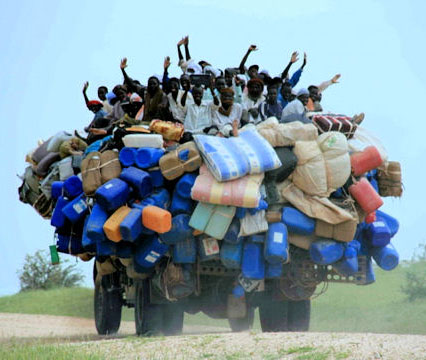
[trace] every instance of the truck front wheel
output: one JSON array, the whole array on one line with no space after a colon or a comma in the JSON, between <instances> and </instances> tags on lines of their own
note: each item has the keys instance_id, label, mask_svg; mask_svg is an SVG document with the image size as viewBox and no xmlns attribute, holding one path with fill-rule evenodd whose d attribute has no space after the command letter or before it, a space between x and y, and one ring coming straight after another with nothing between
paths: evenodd
<instances>
[{"instance_id":1,"label":"truck front wheel","mask_svg":"<svg viewBox=\"0 0 426 360\"><path fill-rule=\"evenodd\" d=\"M228 321L231 328L233 332L240 332L249 330L252 328L254 320L254 315L255 309L252 307L248 306L246 316L242 318L228 318Z\"/></svg>"},{"instance_id":2,"label":"truck front wheel","mask_svg":"<svg viewBox=\"0 0 426 360\"><path fill-rule=\"evenodd\" d=\"M112 275L104 275L101 281L95 283L94 304L95 322L96 328L99 335L115 334L119 329L121 320L122 300L121 290L107 285L112 283L105 278Z\"/></svg>"},{"instance_id":3,"label":"truck front wheel","mask_svg":"<svg viewBox=\"0 0 426 360\"><path fill-rule=\"evenodd\" d=\"M259 307L259 311L261 327L263 332L303 331L309 331L311 301L309 300L291 301L293 300L283 301L264 300Z\"/></svg>"},{"instance_id":4,"label":"truck front wheel","mask_svg":"<svg viewBox=\"0 0 426 360\"><path fill-rule=\"evenodd\" d=\"M163 317L162 330L165 335L178 335L182 334L184 319L184 312L181 306L178 304L170 303L172 304L166 304L162 306Z\"/></svg>"},{"instance_id":5,"label":"truck front wheel","mask_svg":"<svg viewBox=\"0 0 426 360\"><path fill-rule=\"evenodd\" d=\"M135 322L136 332L139 336L143 335L147 335L147 336L156 334L161 331L162 323L162 312L161 305L150 304L149 289L149 280L139 280L135 282L136 299L135 297Z\"/></svg>"},{"instance_id":6,"label":"truck front wheel","mask_svg":"<svg viewBox=\"0 0 426 360\"><path fill-rule=\"evenodd\" d=\"M308 298L308 300L293 301L289 300L288 303L288 331L307 331L309 330L311 307L311 302Z\"/></svg>"}]
</instances>

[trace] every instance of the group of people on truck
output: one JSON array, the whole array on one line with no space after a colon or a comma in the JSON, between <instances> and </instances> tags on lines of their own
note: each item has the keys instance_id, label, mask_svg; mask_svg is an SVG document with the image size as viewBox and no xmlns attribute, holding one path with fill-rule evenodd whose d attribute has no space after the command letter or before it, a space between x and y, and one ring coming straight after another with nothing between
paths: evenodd
<instances>
[{"instance_id":1,"label":"group of people on truck","mask_svg":"<svg viewBox=\"0 0 426 360\"><path fill-rule=\"evenodd\" d=\"M238 129L247 124L256 125L270 117L275 117L282 123L297 121L309 123L313 114L322 112L321 102L322 94L329 86L338 82L340 73L318 85L311 85L306 88L295 89L307 63L306 53L304 54L302 66L289 77L289 72L292 65L298 61L299 53L293 52L289 62L279 77L272 77L268 71L255 64L246 67L245 65L250 54L258 48L251 44L238 67L229 67L224 70L218 69L205 60L197 62L192 59L189 50L189 37L185 36L177 44L179 60L178 64L182 71L180 78L169 76L170 58L165 57L162 76L156 75L150 76L146 85L130 77L126 71L128 65L126 57L121 60L120 66L124 79L123 84L116 85L110 93L105 85L98 88L98 100L89 100L87 95L88 81L84 84L83 93L88 109L94 113L93 121L84 129L88 134L85 140L89 144L112 133L117 126L148 125L154 118L181 124L185 128L180 143L190 141L194 135L205 134L228 137L238 135ZM364 113L350 118L355 124L363 121ZM183 45L185 52L185 59L180 49Z\"/></svg>"}]
</instances>

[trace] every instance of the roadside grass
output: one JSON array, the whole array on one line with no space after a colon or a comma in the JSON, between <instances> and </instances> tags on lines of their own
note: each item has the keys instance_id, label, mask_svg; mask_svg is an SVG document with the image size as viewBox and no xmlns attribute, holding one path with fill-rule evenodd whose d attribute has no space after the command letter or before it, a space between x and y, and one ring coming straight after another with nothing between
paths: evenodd
<instances>
[{"instance_id":1,"label":"roadside grass","mask_svg":"<svg viewBox=\"0 0 426 360\"><path fill-rule=\"evenodd\" d=\"M79 349L74 346L71 347L63 344L44 344L40 342L26 343L16 341L12 341L5 344L0 344L0 359L5 360L27 359L36 360L97 360L106 359L102 355L91 352L90 354Z\"/></svg>"},{"instance_id":2,"label":"roadside grass","mask_svg":"<svg viewBox=\"0 0 426 360\"><path fill-rule=\"evenodd\" d=\"M404 273L413 264L405 268L401 266L391 272L386 272L380 269L376 269L376 276L377 280L374 284L366 286L360 286L348 284L329 284L327 292L312 300L312 307L310 331L327 332L363 332L413 334L426 334L426 301L420 299L409 303L401 290L405 280ZM93 289L83 288L65 288L42 291L31 291L19 293L11 296L0 297L0 312L35 314L44 314L93 318ZM185 314L185 324L190 325L224 327L229 328L227 320L210 319L207 315L199 313L195 315ZM134 309L123 308L122 321L134 321ZM256 310L254 329L260 330L258 314Z\"/></svg>"}]
</instances>

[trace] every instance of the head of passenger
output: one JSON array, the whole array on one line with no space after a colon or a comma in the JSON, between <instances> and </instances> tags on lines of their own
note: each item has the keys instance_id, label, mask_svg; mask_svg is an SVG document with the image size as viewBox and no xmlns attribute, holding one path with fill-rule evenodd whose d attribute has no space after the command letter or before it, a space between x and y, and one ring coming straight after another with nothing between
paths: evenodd
<instances>
[{"instance_id":1,"label":"head of passenger","mask_svg":"<svg viewBox=\"0 0 426 360\"><path fill-rule=\"evenodd\" d=\"M106 99L106 95L108 92L108 90L106 86L100 86L99 88L98 86L97 94L98 92L98 97L101 101L105 101Z\"/></svg>"},{"instance_id":2,"label":"head of passenger","mask_svg":"<svg viewBox=\"0 0 426 360\"><path fill-rule=\"evenodd\" d=\"M125 86L121 85L116 85L113 90L113 92L117 98L120 102L124 100L126 98L127 94L127 90Z\"/></svg>"},{"instance_id":3,"label":"head of passenger","mask_svg":"<svg viewBox=\"0 0 426 360\"><path fill-rule=\"evenodd\" d=\"M321 96L318 87L314 85L310 85L308 88L309 93L309 97L315 102L316 101L321 101Z\"/></svg>"},{"instance_id":4,"label":"head of passenger","mask_svg":"<svg viewBox=\"0 0 426 360\"><path fill-rule=\"evenodd\" d=\"M281 87L281 94L284 100L288 102L292 101L292 87L290 83L289 82L285 82Z\"/></svg>"},{"instance_id":5,"label":"head of passenger","mask_svg":"<svg viewBox=\"0 0 426 360\"><path fill-rule=\"evenodd\" d=\"M179 79L178 79L174 77L169 80L170 91L173 96L177 96L179 89L180 86Z\"/></svg>"},{"instance_id":6,"label":"head of passenger","mask_svg":"<svg viewBox=\"0 0 426 360\"><path fill-rule=\"evenodd\" d=\"M277 86L271 86L273 85L269 86L268 85L268 90L266 98L267 102L272 105L277 103L277 101L278 91Z\"/></svg>"},{"instance_id":7,"label":"head of passenger","mask_svg":"<svg viewBox=\"0 0 426 360\"><path fill-rule=\"evenodd\" d=\"M262 95L264 86L262 80L261 80L257 78L252 78L254 79L250 79L247 84L248 92L249 96L252 98L256 99L260 97Z\"/></svg>"},{"instance_id":8,"label":"head of passenger","mask_svg":"<svg viewBox=\"0 0 426 360\"><path fill-rule=\"evenodd\" d=\"M195 104L199 106L201 103L201 102L203 95L203 88L199 86L193 87L192 94Z\"/></svg>"},{"instance_id":9,"label":"head of passenger","mask_svg":"<svg viewBox=\"0 0 426 360\"><path fill-rule=\"evenodd\" d=\"M227 85L225 79L225 78L220 76L215 79L215 86L218 91L221 92L221 90L227 87Z\"/></svg>"},{"instance_id":10,"label":"head of passenger","mask_svg":"<svg viewBox=\"0 0 426 360\"><path fill-rule=\"evenodd\" d=\"M251 65L248 69L247 73L250 79L253 79L258 77L258 73L259 67L258 65Z\"/></svg>"},{"instance_id":11,"label":"head of passenger","mask_svg":"<svg viewBox=\"0 0 426 360\"><path fill-rule=\"evenodd\" d=\"M303 88L299 90L297 94L297 99L302 102L302 103L305 107L308 103L309 97L309 91L307 89Z\"/></svg>"},{"instance_id":12,"label":"head of passenger","mask_svg":"<svg viewBox=\"0 0 426 360\"><path fill-rule=\"evenodd\" d=\"M148 80L147 90L150 95L152 96L159 90L160 86L160 82L157 77L153 76L151 76Z\"/></svg>"},{"instance_id":13,"label":"head of passenger","mask_svg":"<svg viewBox=\"0 0 426 360\"><path fill-rule=\"evenodd\" d=\"M233 105L234 101L234 91L230 88L224 87L220 92L220 99L223 107L226 109Z\"/></svg>"}]
</instances>

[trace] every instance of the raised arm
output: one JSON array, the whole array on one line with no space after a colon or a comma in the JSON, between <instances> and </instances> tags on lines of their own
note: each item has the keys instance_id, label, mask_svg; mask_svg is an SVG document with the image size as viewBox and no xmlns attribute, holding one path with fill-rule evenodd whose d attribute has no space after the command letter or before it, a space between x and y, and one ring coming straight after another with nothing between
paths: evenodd
<instances>
[{"instance_id":1,"label":"raised arm","mask_svg":"<svg viewBox=\"0 0 426 360\"><path fill-rule=\"evenodd\" d=\"M333 78L327 81L322 82L320 85L318 85L319 92L323 92L325 90L331 85L340 82L338 81L341 76L341 74L336 74Z\"/></svg>"},{"instance_id":2,"label":"raised arm","mask_svg":"<svg viewBox=\"0 0 426 360\"><path fill-rule=\"evenodd\" d=\"M307 60L307 56L305 52L304 54L304 60L302 66L294 73L293 74L289 81L292 87L295 87L299 81L304 68L306 66Z\"/></svg>"},{"instance_id":3,"label":"raised arm","mask_svg":"<svg viewBox=\"0 0 426 360\"><path fill-rule=\"evenodd\" d=\"M211 93L213 97L213 102L215 106L219 106L220 104L220 102L214 91L214 85L212 77L210 83L209 88Z\"/></svg>"},{"instance_id":4,"label":"raised arm","mask_svg":"<svg viewBox=\"0 0 426 360\"><path fill-rule=\"evenodd\" d=\"M245 69L244 69L246 61L247 61L248 57L252 51L256 51L257 49L256 45L250 45L250 46L246 53L242 59L240 64L239 66L239 70L241 74L243 74L245 73Z\"/></svg>"},{"instance_id":5,"label":"raised arm","mask_svg":"<svg viewBox=\"0 0 426 360\"><path fill-rule=\"evenodd\" d=\"M163 67L164 69L162 81L162 89L167 95L170 91L169 86L169 82L168 69L171 63L170 61L170 57L168 56L166 56L164 60Z\"/></svg>"},{"instance_id":6,"label":"raised arm","mask_svg":"<svg viewBox=\"0 0 426 360\"><path fill-rule=\"evenodd\" d=\"M186 81L182 84L183 91L184 89L184 94L182 95L181 102L182 107L185 107L186 102L187 98L188 91L190 90L190 83Z\"/></svg>"},{"instance_id":7,"label":"raised arm","mask_svg":"<svg viewBox=\"0 0 426 360\"><path fill-rule=\"evenodd\" d=\"M182 38L177 44L177 48L179 60L179 62L183 61L183 56L181 51L180 46L184 44L185 40L185 38Z\"/></svg>"},{"instance_id":8,"label":"raised arm","mask_svg":"<svg viewBox=\"0 0 426 360\"><path fill-rule=\"evenodd\" d=\"M187 35L184 39L185 54L186 60L187 61L189 61L191 58L189 51L189 36Z\"/></svg>"},{"instance_id":9,"label":"raised arm","mask_svg":"<svg viewBox=\"0 0 426 360\"><path fill-rule=\"evenodd\" d=\"M87 96L87 93L86 92L89 85L90 84L86 81L83 86L82 92L83 94L86 106L88 107L89 100Z\"/></svg>"},{"instance_id":10,"label":"raised arm","mask_svg":"<svg viewBox=\"0 0 426 360\"><path fill-rule=\"evenodd\" d=\"M298 59L298 51L297 53L296 51L292 53L290 61L287 66L284 70L281 75L281 79L284 80L287 78L289 70L293 63L295 63Z\"/></svg>"},{"instance_id":11,"label":"raised arm","mask_svg":"<svg viewBox=\"0 0 426 360\"><path fill-rule=\"evenodd\" d=\"M130 78L125 70L127 66L127 58L125 57L121 60L120 64L120 68L122 72L124 78L124 82L127 86L130 92L135 92L139 94L142 93L143 95L142 87L138 83L134 82L132 78Z\"/></svg>"}]
</instances>

